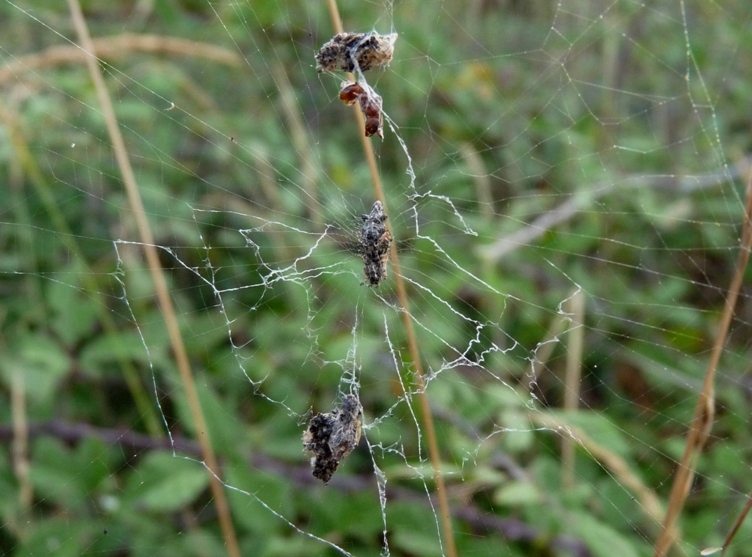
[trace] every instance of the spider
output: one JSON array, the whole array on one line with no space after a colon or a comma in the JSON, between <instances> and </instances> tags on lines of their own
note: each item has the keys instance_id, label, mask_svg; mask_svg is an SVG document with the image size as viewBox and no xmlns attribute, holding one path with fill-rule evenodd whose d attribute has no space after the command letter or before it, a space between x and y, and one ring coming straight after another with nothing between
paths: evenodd
<instances>
[{"instance_id":1,"label":"spider","mask_svg":"<svg viewBox=\"0 0 752 557\"><path fill-rule=\"evenodd\" d=\"M303 435L304 451L311 456L311 464L313 476L325 483L329 481L343 459L350 454L357 445L361 437L362 415L362 407L357 397L351 393L343 397L341 408L336 408L325 414L320 413L313 417Z\"/></svg>"},{"instance_id":2,"label":"spider","mask_svg":"<svg viewBox=\"0 0 752 557\"><path fill-rule=\"evenodd\" d=\"M362 85L357 82L352 82L344 81L342 85L339 98L348 105L353 105L357 101L365 117L365 136L370 137L375 134L383 140L383 124L382 99L368 84Z\"/></svg>"},{"instance_id":3,"label":"spider","mask_svg":"<svg viewBox=\"0 0 752 557\"><path fill-rule=\"evenodd\" d=\"M370 213L362 215L363 223L361 230L361 252L364 263L364 271L368 284L373 287L377 287L381 282L387 278L387 264L392 237L384 224L388 217L383 211L383 206L381 201L376 200Z\"/></svg>"},{"instance_id":4,"label":"spider","mask_svg":"<svg viewBox=\"0 0 752 557\"><path fill-rule=\"evenodd\" d=\"M316 55L317 72L340 70L353 73L357 68L362 72L366 71L372 67L386 65L392 60L395 43L397 39L397 33L381 36L377 33L357 33L343 32L336 35L330 40L324 44Z\"/></svg>"}]
</instances>

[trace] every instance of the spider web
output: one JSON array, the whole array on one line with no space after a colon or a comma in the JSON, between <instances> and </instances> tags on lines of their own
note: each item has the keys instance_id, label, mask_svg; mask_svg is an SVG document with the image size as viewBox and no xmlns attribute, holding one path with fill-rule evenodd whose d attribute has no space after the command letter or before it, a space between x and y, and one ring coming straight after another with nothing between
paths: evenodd
<instances>
[{"instance_id":1,"label":"spider web","mask_svg":"<svg viewBox=\"0 0 752 557\"><path fill-rule=\"evenodd\" d=\"M657 534L740 244L748 155L751 11L744 3L658 2L562 2L536 6L517 2L376 2L340 7L347 31L399 33L391 66L359 74L383 99L386 138L371 137L410 307L400 304L393 260L381 286L368 287L358 249L363 219L376 199L356 125L338 96L344 73L316 73L314 54L333 34L326 4L199 2L177 8L139 1L97 28L95 6L87 15L94 37L155 34L164 42L151 51L132 36L103 65L177 310L244 554L446 555L404 313L415 327L460 554L530 555L541 539L554 555L649 555ZM6 2L2 10L35 39L0 39L0 85L10 91L2 109L11 202L3 212L8 246L53 244L63 255L52 259L7 257L3 271L11 292L28 283L42 292L60 348L44 352L35 336L12 352L17 362L31 362L29 418L41 437L30 453L31 512L41 526L24 540L12 504L6 507L2 548L33 553L222 554L220 533L204 527L213 511L193 425L96 100L82 63L58 69L48 48L73 44L65 10ZM716 422L681 525L682 549L689 555L720 544L751 489L748 466L750 317L747 279L718 374ZM313 415L334 410L346 394L356 394L363 405L363 439L325 486L313 478L300 438ZM135 367L149 401L123 424L113 415L99 423L73 405L81 397L69 388L70 404L54 403L54 391L76 367L92 382L113 381L112 364L119 350ZM193 11L195 20L179 29L202 46L177 56L163 39L175 33L169 19ZM183 515L179 525L160 519L158 533L130 522L128 508ZM110 312L118 333L94 335L96 316L69 310L87 301ZM99 427L83 432L104 444L86 446L67 424L77 421ZM22 477L9 453L2 485L16 498L13 476ZM749 555L750 526L743 526L731 555ZM150 414L168 439L160 445L148 439ZM126 390L119 375L108 401L120 407ZM62 460L75 471L61 483L53 471ZM65 367L33 355L64 351ZM44 436L66 440L73 446L50 448ZM96 482L74 467L103 470ZM162 454L169 454L170 475L160 475ZM69 224L56 222L53 207L63 208ZM84 517L106 535L87 534Z\"/></svg>"}]
</instances>

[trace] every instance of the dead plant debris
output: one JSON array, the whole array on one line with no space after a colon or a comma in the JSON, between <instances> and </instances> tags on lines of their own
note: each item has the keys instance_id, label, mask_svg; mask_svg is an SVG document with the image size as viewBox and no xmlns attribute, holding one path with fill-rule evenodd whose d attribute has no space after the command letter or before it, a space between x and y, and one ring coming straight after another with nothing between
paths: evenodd
<instances>
[{"instance_id":1,"label":"dead plant debris","mask_svg":"<svg viewBox=\"0 0 752 557\"><path fill-rule=\"evenodd\" d=\"M394 45L398 36L395 32L384 36L374 32L368 33L358 33L345 32L336 34L333 38L323 45L316 55L316 60L318 64L316 68L318 72L339 70L349 72L359 71L364 72L374 67L387 65L393 59Z\"/></svg>"},{"instance_id":2,"label":"dead plant debris","mask_svg":"<svg viewBox=\"0 0 752 557\"><path fill-rule=\"evenodd\" d=\"M375 134L383 139L383 103L382 99L370 86L356 82L352 82L344 81L339 96L347 105L354 105L357 101L365 117L365 136L370 137Z\"/></svg>"},{"instance_id":3,"label":"dead plant debris","mask_svg":"<svg viewBox=\"0 0 752 557\"><path fill-rule=\"evenodd\" d=\"M310 421L307 429L303 435L304 451L311 456L311 465L313 476L327 484L343 459L351 453L360 440L362 420L362 407L357 397L351 393L343 397L341 408L336 408L328 413L315 415Z\"/></svg>"}]
</instances>

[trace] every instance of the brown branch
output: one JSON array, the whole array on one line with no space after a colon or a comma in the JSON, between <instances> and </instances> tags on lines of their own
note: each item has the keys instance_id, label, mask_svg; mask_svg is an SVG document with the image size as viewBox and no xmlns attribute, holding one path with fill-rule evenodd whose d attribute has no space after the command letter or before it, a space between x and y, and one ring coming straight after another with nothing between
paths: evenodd
<instances>
[{"instance_id":1,"label":"brown branch","mask_svg":"<svg viewBox=\"0 0 752 557\"><path fill-rule=\"evenodd\" d=\"M100 59L115 60L136 52L182 57L193 57L237 68L242 67L242 57L238 54L223 48L208 44L179 38L156 35L123 34L92 40L94 54ZM32 71L50 68L66 64L80 64L84 62L88 54L75 45L61 45L51 47L40 53L20 57L0 69L0 84L15 79L20 75Z\"/></svg>"},{"instance_id":2,"label":"brown branch","mask_svg":"<svg viewBox=\"0 0 752 557\"><path fill-rule=\"evenodd\" d=\"M118 445L131 451L138 452L164 449L201 459L201 448L197 442L179 435L172 434L173 444L166 438L156 438L127 429L111 429L95 427L85 423L74 423L55 420L45 422L29 423L28 428L29 437L52 436L72 445L86 438L97 438L109 445ZM472 505L463 505L452 508L453 518L466 522L476 534L499 534L508 542L531 544L545 544L553 550L567 552L574 557L591 557L591 552L581 540L570 536L560 535L548 537L544 532L518 519L501 517ZM292 465L257 453L250 456L249 463L253 467L289 480L299 487L321 487L321 482L314 478L308 465ZM335 475L326 488L346 493L356 493L374 489L374 478L365 476L349 476ZM414 502L429 505L424 496L405 488L387 487L387 500ZM12 425L0 424L0 442L10 442L13 437Z\"/></svg>"}]
</instances>

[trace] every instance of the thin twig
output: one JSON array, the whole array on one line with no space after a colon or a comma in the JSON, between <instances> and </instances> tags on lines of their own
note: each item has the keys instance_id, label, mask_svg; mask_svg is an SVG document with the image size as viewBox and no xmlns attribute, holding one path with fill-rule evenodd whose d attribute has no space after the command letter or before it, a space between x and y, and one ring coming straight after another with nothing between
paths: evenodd
<instances>
[{"instance_id":1,"label":"thin twig","mask_svg":"<svg viewBox=\"0 0 752 557\"><path fill-rule=\"evenodd\" d=\"M714 415L714 384L717 367L725 346L728 332L752 247L752 171L747 184L745 213L742 228L742 236L736 268L725 302L724 308L707 368L702 390L699 396L686 441L685 450L675 474L666 515L661 532L656 542L654 553L654 557L665 557L672 545L677 541L674 535L674 528L689 492L700 455L712 428Z\"/></svg>"},{"instance_id":2,"label":"thin twig","mask_svg":"<svg viewBox=\"0 0 752 557\"><path fill-rule=\"evenodd\" d=\"M208 429L202 412L185 347L179 329L178 322L158 255L123 138L120 132L111 100L107 91L82 11L78 0L68 0L69 8L85 57L97 94L130 204L136 223L154 283L157 297L167 327L189 408L195 424L197 437L201 446L203 458L211 476L210 484L228 554L232 557L240 557L240 552L232 523L229 507L222 484L217 478L219 468L210 442Z\"/></svg>"},{"instance_id":3,"label":"thin twig","mask_svg":"<svg viewBox=\"0 0 752 557\"><path fill-rule=\"evenodd\" d=\"M425 432L429 455L433 470L445 548L448 557L457 557L456 549L451 521L451 514L443 476L441 472L441 462L431 410L427 393L422 362L410 312L407 292L402 274L397 249L397 242L391 242L390 259L393 267L398 298L402 307L402 317L412 361ZM382 202L386 215L388 210L371 140L364 135L365 117L359 108L354 105L353 110L356 120L358 133L360 137L371 175L376 198ZM327 0L334 30L339 34L344 31L336 0ZM387 219L386 224L390 234L394 237L390 222ZM354 77L348 73L348 80L353 81Z\"/></svg>"},{"instance_id":4,"label":"thin twig","mask_svg":"<svg viewBox=\"0 0 752 557\"><path fill-rule=\"evenodd\" d=\"M28 429L31 437L46 435L52 436L73 445L84 439L99 439L109 445L117 445L125 449L125 454L135 454L148 451L173 449L186 455L201 457L201 447L197 442L179 435L173 435L173 444L167 438L155 438L126 429L119 430L95 427L85 423L75 423L54 420L46 422L29 423ZM452 513L455 518L466 522L473 531L479 535L491 533L503 536L505 540L533 545L537 548L550 547L557 555L562 552L573 557L591 557L591 552L580 539L564 535L547 536L547 533L518 519L496 516L470 503L453 508ZM320 481L313 477L308 464L292 465L256 452L248 459L249 466L285 479L304 489L321 487ZM362 493L373 489L374 476L347 476L335 475L326 487L344 493ZM426 504L425 498L406 488L387 487L388 499ZM13 434L11 426L0 424L0 443L12 439Z\"/></svg>"},{"instance_id":5,"label":"thin twig","mask_svg":"<svg viewBox=\"0 0 752 557\"><path fill-rule=\"evenodd\" d=\"M572 197L557 207L544 213L529 224L511 234L501 237L491 244L478 248L479 256L491 262L496 262L520 247L527 246L554 227L573 218L601 197L620 190L648 187L657 188L671 188L677 191L687 193L725 183L734 178L746 174L752 163L752 156L741 159L734 167L721 169L703 175L682 177L670 176L640 175L627 176L620 180L593 184L583 188L583 193Z\"/></svg>"}]
</instances>

